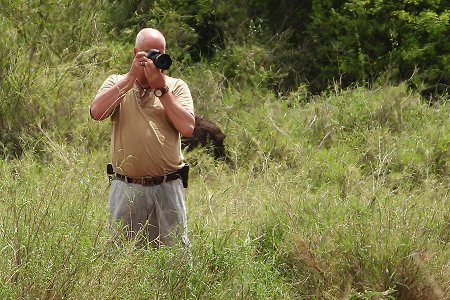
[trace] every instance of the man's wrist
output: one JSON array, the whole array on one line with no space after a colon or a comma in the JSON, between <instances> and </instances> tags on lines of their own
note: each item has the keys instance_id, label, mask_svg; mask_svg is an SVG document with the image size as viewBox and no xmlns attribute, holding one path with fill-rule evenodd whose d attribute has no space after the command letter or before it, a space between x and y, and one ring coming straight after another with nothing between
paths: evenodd
<instances>
[{"instance_id":1,"label":"man's wrist","mask_svg":"<svg viewBox=\"0 0 450 300\"><path fill-rule=\"evenodd\" d=\"M126 90L126 91L130 90L134 85L135 80L136 82L136 78L135 78L128 73L118 82L119 86L120 84L121 90Z\"/></svg>"},{"instance_id":2,"label":"man's wrist","mask_svg":"<svg viewBox=\"0 0 450 300\"><path fill-rule=\"evenodd\" d=\"M154 94L156 95L154 96L160 97L167 93L169 91L169 87L166 85L162 86L164 87L159 88L155 88Z\"/></svg>"}]
</instances>

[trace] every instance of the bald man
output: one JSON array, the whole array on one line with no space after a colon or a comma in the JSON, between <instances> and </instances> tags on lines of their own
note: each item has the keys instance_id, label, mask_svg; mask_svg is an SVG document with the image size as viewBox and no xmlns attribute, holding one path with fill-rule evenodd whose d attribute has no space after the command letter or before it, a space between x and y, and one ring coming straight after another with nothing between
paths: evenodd
<instances>
[{"instance_id":1,"label":"bald man","mask_svg":"<svg viewBox=\"0 0 450 300\"><path fill-rule=\"evenodd\" d=\"M93 119L98 120L111 119L112 125L110 155L113 172L109 198L109 204L112 229L116 232L124 232L128 239L138 238L149 242L156 247L163 245L171 246L178 241L188 246L186 211L183 178L188 167L185 163L181 150L181 136L190 137L193 132L195 123L193 101L189 88L183 80L167 76L146 56L153 48L165 54L166 42L162 33L152 28L144 28L137 34L131 66L128 73L120 75L110 75L99 89L90 107L90 113Z\"/></svg>"}]
</instances>

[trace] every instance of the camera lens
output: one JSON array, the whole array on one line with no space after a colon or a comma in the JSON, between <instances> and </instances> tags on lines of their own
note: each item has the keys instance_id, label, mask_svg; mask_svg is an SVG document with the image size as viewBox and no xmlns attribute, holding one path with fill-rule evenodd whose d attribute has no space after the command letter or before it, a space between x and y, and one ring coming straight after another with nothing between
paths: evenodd
<instances>
[{"instance_id":1,"label":"camera lens","mask_svg":"<svg viewBox=\"0 0 450 300\"><path fill-rule=\"evenodd\" d=\"M171 57L167 54L161 54L159 50L155 49L153 49L148 52L147 57L153 61L156 67L163 70L168 70L172 63L172 61Z\"/></svg>"},{"instance_id":2,"label":"camera lens","mask_svg":"<svg viewBox=\"0 0 450 300\"><path fill-rule=\"evenodd\" d=\"M169 69L172 63L172 61L171 57L167 54L160 54L156 56L154 60L153 60L156 67L160 69L165 70Z\"/></svg>"}]
</instances>

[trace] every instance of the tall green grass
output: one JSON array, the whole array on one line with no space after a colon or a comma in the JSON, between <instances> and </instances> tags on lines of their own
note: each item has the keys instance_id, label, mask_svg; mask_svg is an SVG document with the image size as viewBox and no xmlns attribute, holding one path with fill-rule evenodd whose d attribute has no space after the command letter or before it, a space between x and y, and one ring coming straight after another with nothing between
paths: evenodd
<instances>
[{"instance_id":1,"label":"tall green grass","mask_svg":"<svg viewBox=\"0 0 450 300\"><path fill-rule=\"evenodd\" d=\"M5 157L0 163L0 299L445 299L449 293L450 262L449 239L450 111L447 100L433 107L426 106L417 95L409 93L404 86L373 89L358 88L321 95L307 101L300 97L277 98L262 91L237 91L224 89L209 106L199 103L198 108L221 125L227 136L225 141L236 168L213 160L206 149L199 149L185 154L193 166L187 197L190 237L192 244L192 267L177 248L154 250L136 247L131 242L117 248L111 241L107 228L108 210L107 206L108 182L104 169L108 156L108 124L91 121L82 109L78 110L76 134L69 139L58 132L43 129L38 152L24 134L24 155L20 158ZM89 145L97 138L100 148Z\"/></svg>"}]
</instances>

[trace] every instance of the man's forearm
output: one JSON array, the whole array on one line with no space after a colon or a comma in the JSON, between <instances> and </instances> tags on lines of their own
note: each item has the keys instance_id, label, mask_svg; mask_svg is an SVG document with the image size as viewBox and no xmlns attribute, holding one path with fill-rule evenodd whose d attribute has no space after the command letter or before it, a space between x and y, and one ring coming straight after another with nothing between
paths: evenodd
<instances>
[{"instance_id":1,"label":"man's forearm","mask_svg":"<svg viewBox=\"0 0 450 300\"><path fill-rule=\"evenodd\" d=\"M133 87L134 80L132 82L129 78L125 77L113 86L97 95L96 96L93 101L90 108L91 117L96 120L102 120L110 116L114 111L120 103L125 94Z\"/></svg>"},{"instance_id":2,"label":"man's forearm","mask_svg":"<svg viewBox=\"0 0 450 300\"><path fill-rule=\"evenodd\" d=\"M195 124L195 118L192 113L182 106L176 98L171 91L169 91L159 98L164 107L167 115L176 129L179 131L182 136L187 137L192 136L194 130Z\"/></svg>"}]
</instances>

